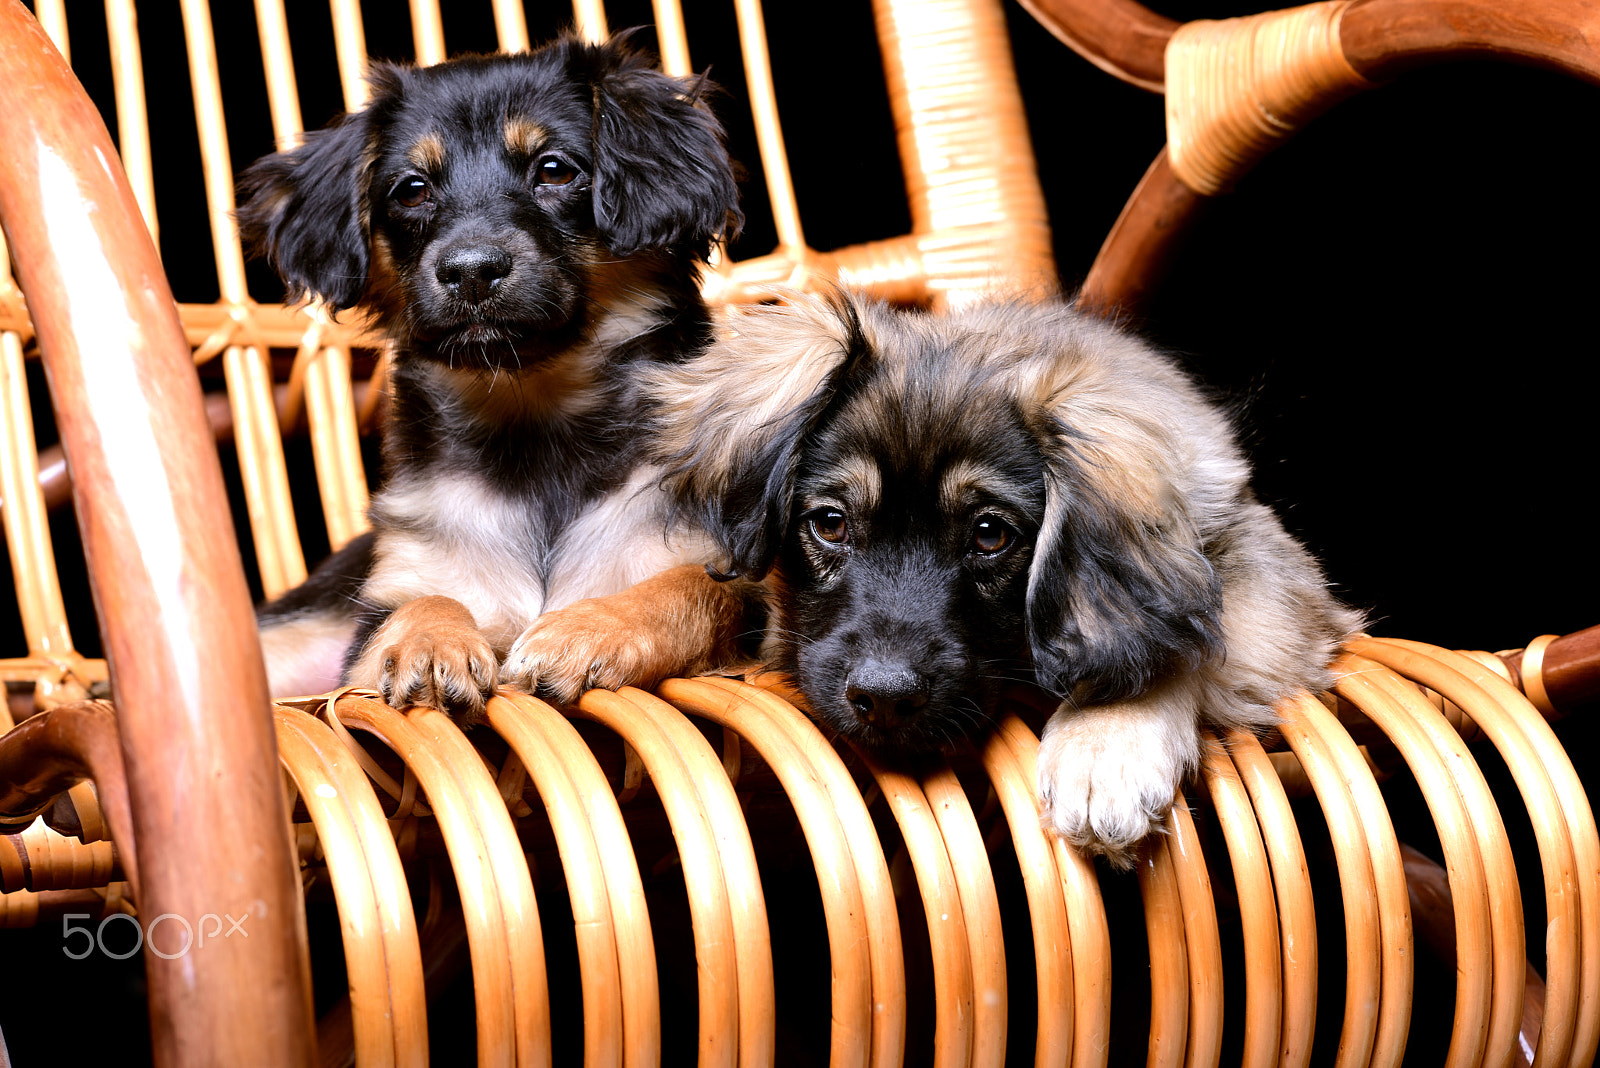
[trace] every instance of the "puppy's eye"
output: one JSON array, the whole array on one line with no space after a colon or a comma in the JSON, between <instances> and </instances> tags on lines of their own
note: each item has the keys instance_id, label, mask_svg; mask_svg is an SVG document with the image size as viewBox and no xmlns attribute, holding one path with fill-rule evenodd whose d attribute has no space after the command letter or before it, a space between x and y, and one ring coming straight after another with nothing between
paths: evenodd
<instances>
[{"instance_id":1,"label":"puppy's eye","mask_svg":"<svg viewBox=\"0 0 1600 1068\"><path fill-rule=\"evenodd\" d=\"M426 179L419 175L412 174L402 177L389 193L392 200L407 208L416 208L431 199L431 189Z\"/></svg>"},{"instance_id":2,"label":"puppy's eye","mask_svg":"<svg viewBox=\"0 0 1600 1068\"><path fill-rule=\"evenodd\" d=\"M820 509L809 517L809 527L814 536L821 541L832 544L842 544L848 540L849 530L846 518L838 509Z\"/></svg>"},{"instance_id":3,"label":"puppy's eye","mask_svg":"<svg viewBox=\"0 0 1600 1068\"><path fill-rule=\"evenodd\" d=\"M973 527L970 545L970 551L989 556L998 554L1009 548L1014 542L1017 533L1006 523L995 516L985 515L978 518Z\"/></svg>"},{"instance_id":4,"label":"puppy's eye","mask_svg":"<svg viewBox=\"0 0 1600 1068\"><path fill-rule=\"evenodd\" d=\"M569 183L576 177L577 171L573 166L554 156L547 156L540 159L535 166L538 185L564 185Z\"/></svg>"}]
</instances>

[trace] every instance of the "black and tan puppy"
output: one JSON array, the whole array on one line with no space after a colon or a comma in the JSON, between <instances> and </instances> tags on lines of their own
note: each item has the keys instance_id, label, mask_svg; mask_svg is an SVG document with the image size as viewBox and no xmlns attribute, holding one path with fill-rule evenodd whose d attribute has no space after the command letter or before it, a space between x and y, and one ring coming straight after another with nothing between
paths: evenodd
<instances>
[{"instance_id":1,"label":"black and tan puppy","mask_svg":"<svg viewBox=\"0 0 1600 1068\"><path fill-rule=\"evenodd\" d=\"M819 719L871 747L931 749L984 726L1004 685L1016 679L1036 683L1060 697L1040 751L1039 789L1047 827L1122 864L1168 811L1184 778L1199 768L1199 726L1261 728L1274 722L1274 702L1300 687L1322 688L1334 648L1360 621L1331 598L1316 563L1248 489L1248 470L1228 421L1171 362L1135 338L1060 303L993 303L936 317L835 295L827 300L800 296L733 315L727 337L696 361L651 373L663 407L663 445L676 456L670 484L720 544L726 572L765 580L772 613L764 653L793 675Z\"/></svg>"},{"instance_id":2,"label":"black and tan puppy","mask_svg":"<svg viewBox=\"0 0 1600 1068\"><path fill-rule=\"evenodd\" d=\"M705 86L668 77L620 40L598 45L565 38L529 54L461 58L426 69L378 64L366 106L249 168L241 181L240 231L282 275L292 296L367 313L395 343L380 488L371 502L371 532L342 549L304 583L258 613L274 694L318 693L343 682L380 688L391 704L426 703L475 717L498 678L515 685L545 684L568 697L591 680L590 664L561 659L565 642L545 614L707 556L697 533L663 535L669 511L641 451L648 406L638 387L637 368L691 357L709 342L708 312L699 295L699 269L712 241L738 229L737 191L718 122L697 100ZM656 670L636 662L605 682L633 681Z\"/></svg>"}]
</instances>

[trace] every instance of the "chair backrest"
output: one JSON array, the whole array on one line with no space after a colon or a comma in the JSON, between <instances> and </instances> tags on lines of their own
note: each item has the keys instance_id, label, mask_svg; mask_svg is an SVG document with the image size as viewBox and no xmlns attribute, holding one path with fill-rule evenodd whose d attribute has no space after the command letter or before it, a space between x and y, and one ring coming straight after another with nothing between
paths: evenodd
<instances>
[{"instance_id":1,"label":"chair backrest","mask_svg":"<svg viewBox=\"0 0 1600 1068\"><path fill-rule=\"evenodd\" d=\"M295 144L307 126L362 104L370 40L378 39L385 58L433 63L462 48L522 50L534 43L522 4L496 0L445 17L438 0L412 0L409 49L388 24L366 24L356 0L332 0L327 18L271 0L254 4L254 26L236 6L181 0L181 27L166 7L108 0L104 24L60 0L36 0L37 17L65 57L81 44L76 72L86 84L103 87L121 156L147 223L162 248L201 379L214 389L207 406L220 439L231 436L248 529L246 561L254 560L261 595L270 598L301 581L324 548L337 548L364 529L369 479L359 442L378 417L382 363L370 354L380 344L353 322L335 322L315 309L282 306L276 280L248 268L232 216L236 154ZM736 33L687 21L679 0L658 0L649 12L629 10L628 19L653 22L664 70L686 75L709 66L741 75L749 100L728 102L728 111L747 116L762 186L745 190L754 212L770 221L777 247L737 259L720 250L705 277L705 291L714 300L743 300L764 285L847 282L899 300L939 303L997 287L1047 283L1054 277L1049 231L1010 55L1005 19L997 0L881 0L872 7L908 202L909 232L820 251L807 244L777 99L807 101L804 91L787 92L771 65L760 3L738 0ZM75 699L104 674L103 664L75 653L41 497L22 352L32 328L0 256L0 332L6 412L5 521L28 655L0 662L7 680L36 682L39 702ZM169 102L185 72L162 65L178 32L184 40L194 124ZM318 507L305 500L293 449L286 460L284 434L308 435ZM596 0L578 0L570 24L591 40L617 28ZM46 495L61 501L66 474L57 449L45 453ZM209 224L213 270L204 270L201 224ZM303 532L296 517L318 513L321 528Z\"/></svg>"}]
</instances>

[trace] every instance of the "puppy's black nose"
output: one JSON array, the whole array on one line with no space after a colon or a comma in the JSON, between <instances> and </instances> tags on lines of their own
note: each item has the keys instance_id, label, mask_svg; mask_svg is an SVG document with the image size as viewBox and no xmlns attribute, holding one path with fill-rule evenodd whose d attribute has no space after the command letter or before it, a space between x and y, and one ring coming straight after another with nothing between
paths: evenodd
<instances>
[{"instance_id":1,"label":"puppy's black nose","mask_svg":"<svg viewBox=\"0 0 1600 1068\"><path fill-rule=\"evenodd\" d=\"M490 296L495 286L511 271L513 263L509 254L499 247L466 245L448 250L438 261L436 271L437 280L463 301L475 304L483 302Z\"/></svg>"},{"instance_id":2,"label":"puppy's black nose","mask_svg":"<svg viewBox=\"0 0 1600 1068\"><path fill-rule=\"evenodd\" d=\"M886 663L871 657L853 669L846 678L846 699L865 721L881 726L896 726L909 721L927 704L929 693L927 678L904 663Z\"/></svg>"}]
</instances>

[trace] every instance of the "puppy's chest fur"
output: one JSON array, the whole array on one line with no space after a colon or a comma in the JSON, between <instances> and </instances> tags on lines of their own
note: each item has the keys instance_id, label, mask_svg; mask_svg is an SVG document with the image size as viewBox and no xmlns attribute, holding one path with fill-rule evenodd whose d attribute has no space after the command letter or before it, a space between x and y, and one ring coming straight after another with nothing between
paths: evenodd
<instances>
[{"instance_id":1,"label":"puppy's chest fur","mask_svg":"<svg viewBox=\"0 0 1600 1068\"><path fill-rule=\"evenodd\" d=\"M394 477L373 499L371 512L375 536L373 569L360 595L367 608L393 608L415 597L442 592L464 603L495 649L504 651L539 614L583 598L611 593L679 561L692 547L666 535L666 516L654 469L639 467L637 428L646 413L625 390L599 385L568 361L557 370L491 378L429 367L405 368L397 372L396 407L384 451ZM551 390L550 373L570 378Z\"/></svg>"}]
</instances>

